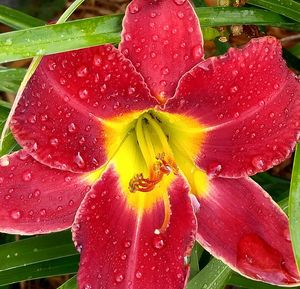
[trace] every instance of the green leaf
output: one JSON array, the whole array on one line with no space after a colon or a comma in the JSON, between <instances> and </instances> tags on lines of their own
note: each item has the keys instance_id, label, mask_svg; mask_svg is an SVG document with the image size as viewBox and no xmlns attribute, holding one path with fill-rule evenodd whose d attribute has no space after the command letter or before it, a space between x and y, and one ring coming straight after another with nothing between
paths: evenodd
<instances>
[{"instance_id":1,"label":"green leaf","mask_svg":"<svg viewBox=\"0 0 300 289\"><path fill-rule=\"evenodd\" d=\"M290 191L289 206L289 220L291 239L298 268L300 268L300 144L298 144L296 149L292 174Z\"/></svg>"},{"instance_id":2,"label":"green leaf","mask_svg":"<svg viewBox=\"0 0 300 289\"><path fill-rule=\"evenodd\" d=\"M18 2L18 4L16 8L22 10L26 13L28 13L35 16L36 17L46 20L51 20L64 9L65 5L67 1L65 0L14 0Z\"/></svg>"},{"instance_id":3,"label":"green leaf","mask_svg":"<svg viewBox=\"0 0 300 289\"><path fill-rule=\"evenodd\" d=\"M288 197L289 192L290 182L287 180L283 179L273 176L266 172L265 173L261 173L254 176L252 178L259 184L273 197L275 201L278 201Z\"/></svg>"},{"instance_id":4,"label":"green leaf","mask_svg":"<svg viewBox=\"0 0 300 289\"><path fill-rule=\"evenodd\" d=\"M300 58L300 43L297 44L293 46L293 47L289 49L289 51L299 58Z\"/></svg>"},{"instance_id":5,"label":"green leaf","mask_svg":"<svg viewBox=\"0 0 300 289\"><path fill-rule=\"evenodd\" d=\"M53 276L57 276L69 274L75 274L78 270L79 258L79 254L74 256L66 257L64 258L56 259L49 261L21 267L17 267L12 269L8 271L0 271L0 286L11 284L23 281L44 278Z\"/></svg>"},{"instance_id":6,"label":"green leaf","mask_svg":"<svg viewBox=\"0 0 300 289\"><path fill-rule=\"evenodd\" d=\"M228 284L232 285L239 288L243 288L260 289L271 289L288 288L279 286L271 285L264 283L248 279L236 273L233 273L230 278L228 282ZM300 287L293 287L296 289L298 288L299 289Z\"/></svg>"},{"instance_id":7,"label":"green leaf","mask_svg":"<svg viewBox=\"0 0 300 289\"><path fill-rule=\"evenodd\" d=\"M70 231L65 231L57 233L49 234L36 237L33 237L13 242L5 244L0 246L0 272L26 266L59 258L71 256L78 255L78 253L75 249L72 241Z\"/></svg>"},{"instance_id":8,"label":"green leaf","mask_svg":"<svg viewBox=\"0 0 300 289\"><path fill-rule=\"evenodd\" d=\"M300 71L300 59L293 54L289 51L285 49L283 49L283 56L287 63L289 67L291 67L299 71Z\"/></svg>"},{"instance_id":9,"label":"green leaf","mask_svg":"<svg viewBox=\"0 0 300 289\"><path fill-rule=\"evenodd\" d=\"M232 272L230 268L221 261L214 258L195 276L195 277L188 282L187 289L223 289L226 284Z\"/></svg>"},{"instance_id":10,"label":"green leaf","mask_svg":"<svg viewBox=\"0 0 300 289\"><path fill-rule=\"evenodd\" d=\"M75 275L59 287L56 289L77 289L77 275Z\"/></svg>"},{"instance_id":11,"label":"green leaf","mask_svg":"<svg viewBox=\"0 0 300 289\"><path fill-rule=\"evenodd\" d=\"M248 0L247 3L260 7L264 8L268 10L272 11L285 16L298 22L300 21L300 4L295 1L291 0Z\"/></svg>"},{"instance_id":12,"label":"green leaf","mask_svg":"<svg viewBox=\"0 0 300 289\"><path fill-rule=\"evenodd\" d=\"M120 40L120 35L122 19L123 15L111 15L73 21L62 24L50 25L6 33L0 34L0 44L1 48L0 55L0 62L7 62L36 56L49 54L109 43L118 43ZM271 25L282 27L288 26L292 29L300 31L300 24L296 24L289 20L275 13L260 9L236 8L229 7L225 8L219 7L203 7L195 9L200 20L202 27L208 27L239 24Z\"/></svg>"},{"instance_id":13,"label":"green leaf","mask_svg":"<svg viewBox=\"0 0 300 289\"><path fill-rule=\"evenodd\" d=\"M0 6L0 23L6 24L8 26L15 29L24 29L33 27L37 26L41 26L45 24L45 22L39 19L33 17L14 9L1 5Z\"/></svg>"},{"instance_id":14,"label":"green leaf","mask_svg":"<svg viewBox=\"0 0 300 289\"><path fill-rule=\"evenodd\" d=\"M17 150L19 147L15 140L10 131L8 131L4 138L2 147L0 150L0 157L13 151ZM8 103L1 100L0 101L0 134L1 134L9 113L11 105Z\"/></svg>"},{"instance_id":15,"label":"green leaf","mask_svg":"<svg viewBox=\"0 0 300 289\"><path fill-rule=\"evenodd\" d=\"M29 238L22 240L9 243L0 246L0 286L26 280L58 275L76 273L78 268L79 254L75 249L72 241L70 231L65 231L61 232Z\"/></svg>"},{"instance_id":16,"label":"green leaf","mask_svg":"<svg viewBox=\"0 0 300 289\"><path fill-rule=\"evenodd\" d=\"M11 92L17 92L18 89L25 75L26 71L26 69L18 68L9 69L2 67L0 67L0 80L1 78L0 85L0 91Z\"/></svg>"},{"instance_id":17,"label":"green leaf","mask_svg":"<svg viewBox=\"0 0 300 289\"><path fill-rule=\"evenodd\" d=\"M197 242L196 241L192 251L190 259L190 273L189 278L192 279L200 270L199 265L199 261L201 256L204 251L203 247Z\"/></svg>"}]
</instances>

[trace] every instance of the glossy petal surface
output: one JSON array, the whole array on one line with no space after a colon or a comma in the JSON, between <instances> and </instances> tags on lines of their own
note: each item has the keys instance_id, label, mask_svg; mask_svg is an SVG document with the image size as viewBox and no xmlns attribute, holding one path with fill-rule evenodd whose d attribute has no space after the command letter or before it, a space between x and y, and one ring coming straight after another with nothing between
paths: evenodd
<instances>
[{"instance_id":1,"label":"glossy petal surface","mask_svg":"<svg viewBox=\"0 0 300 289\"><path fill-rule=\"evenodd\" d=\"M253 181L247 178L235 179L214 178L211 182L210 189L206 197L199 199L201 206L197 213L198 224L198 231L197 240L210 252L216 257L221 259L235 270L251 278L279 285L295 285L300 282L300 278L297 272L292 249L290 237L287 217L265 191Z\"/></svg>"},{"instance_id":2,"label":"glossy petal surface","mask_svg":"<svg viewBox=\"0 0 300 289\"><path fill-rule=\"evenodd\" d=\"M103 175L101 180L97 183L86 197L77 214L76 221L73 227L73 237L78 248L81 252L80 272L78 276L79 288L113 288L150 289L154 288L171 289L184 288L188 272L188 267L185 263L184 258L189 252L195 237L196 223L188 193L188 189L182 178L178 177L170 187L169 191L172 213L169 226L165 232L157 235L153 232L160 227L164 218L164 210L163 205L160 201L152 210L144 211L140 216L127 203L119 183L118 177L112 166Z\"/></svg>"},{"instance_id":3,"label":"glossy petal surface","mask_svg":"<svg viewBox=\"0 0 300 289\"><path fill-rule=\"evenodd\" d=\"M129 4L123 24L122 41L120 45L120 49L125 56L129 58L144 77L147 84L151 91L152 95L156 97L162 102L166 99L173 96L180 77L187 71L199 62L203 58L202 36L199 24L198 19L189 1L185 0L162 0L156 1L134 0Z\"/></svg>"},{"instance_id":4,"label":"glossy petal surface","mask_svg":"<svg viewBox=\"0 0 300 289\"><path fill-rule=\"evenodd\" d=\"M252 40L244 49L230 49L227 55L208 59L194 68L182 78L175 98L167 104L167 111L186 114L195 118L206 127L206 137L199 149L196 159L196 164L211 174L229 177L237 177L254 174L267 169L279 163L290 155L299 136L300 126L300 84L295 75L288 70L281 56L281 46L275 38L268 37Z\"/></svg>"},{"instance_id":5,"label":"glossy petal surface","mask_svg":"<svg viewBox=\"0 0 300 289\"><path fill-rule=\"evenodd\" d=\"M70 227L74 220L75 214L82 200L86 193L90 188L79 173L77 174L51 169L39 163L24 151L20 151L11 155L2 157L0 161L0 231L15 234L39 234L63 230Z\"/></svg>"},{"instance_id":6,"label":"glossy petal surface","mask_svg":"<svg viewBox=\"0 0 300 289\"><path fill-rule=\"evenodd\" d=\"M57 54L45 57L29 82L24 92L12 121L12 130L19 143L36 159L52 167L76 172L89 171L102 165L107 159L105 148L104 120L122 115L124 112L128 113L152 107L156 104L156 100L150 97L149 92L140 74L137 73L131 63L116 49L111 45L106 45L76 51Z\"/></svg>"}]
</instances>

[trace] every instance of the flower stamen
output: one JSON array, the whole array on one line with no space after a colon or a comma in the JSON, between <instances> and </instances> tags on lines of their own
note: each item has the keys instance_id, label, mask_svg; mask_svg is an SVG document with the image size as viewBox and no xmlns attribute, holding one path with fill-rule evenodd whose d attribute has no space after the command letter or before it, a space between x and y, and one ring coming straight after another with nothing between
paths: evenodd
<instances>
[{"instance_id":1,"label":"flower stamen","mask_svg":"<svg viewBox=\"0 0 300 289\"><path fill-rule=\"evenodd\" d=\"M178 173L178 168L170 165L164 160L164 154L159 154L156 158L157 160L150 171L150 175L149 178L145 178L142 173L138 174L131 179L129 185L129 190L133 193L139 191L144 192L148 192L152 191L155 187L162 179L164 175L168 175L173 171L174 173Z\"/></svg>"}]
</instances>

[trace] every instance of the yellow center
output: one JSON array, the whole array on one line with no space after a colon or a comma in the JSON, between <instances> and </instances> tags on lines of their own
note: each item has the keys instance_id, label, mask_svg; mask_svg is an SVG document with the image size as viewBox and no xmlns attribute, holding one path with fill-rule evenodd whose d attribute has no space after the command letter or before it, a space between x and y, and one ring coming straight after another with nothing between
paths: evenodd
<instances>
[{"instance_id":1,"label":"yellow center","mask_svg":"<svg viewBox=\"0 0 300 289\"><path fill-rule=\"evenodd\" d=\"M157 202L164 202L165 210L165 219L162 229L167 226L170 213L168 192L168 188L170 184L178 174L182 174L190 185L192 193L198 196L203 196L207 191L208 181L205 173L195 167L194 163L200 149L205 136L204 127L197 120L183 115L167 113L153 110L148 111L132 113L108 120L102 121L105 127L106 137L106 146L109 163L113 164L120 180L120 184L129 207L135 210L138 214L142 214L152 209ZM92 183L97 181L103 171L103 168L88 175L88 180Z\"/></svg>"}]
</instances>

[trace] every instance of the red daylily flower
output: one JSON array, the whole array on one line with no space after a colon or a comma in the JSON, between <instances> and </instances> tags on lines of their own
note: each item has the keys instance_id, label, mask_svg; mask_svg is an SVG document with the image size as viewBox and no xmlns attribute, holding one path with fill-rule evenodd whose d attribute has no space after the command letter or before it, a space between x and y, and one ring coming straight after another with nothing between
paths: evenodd
<instances>
[{"instance_id":1,"label":"red daylily flower","mask_svg":"<svg viewBox=\"0 0 300 289\"><path fill-rule=\"evenodd\" d=\"M72 227L74 243L82 255L78 277L79 288L167 288L172 289L185 287L188 271L187 259L195 239L213 255L227 263L231 268L248 277L273 284L295 286L300 283L291 246L287 217L264 190L251 180L248 176L268 169L287 158L294 148L300 132L300 103L299 82L282 59L280 43L273 37L256 38L242 49L230 49L226 55L203 60L203 43L199 24L191 4L185 0L133 0L126 12L123 25L122 40L118 50L112 44L45 56L27 85L11 122L11 129L23 150L0 159L0 196L2 200L0 208L0 231L9 233L32 234L52 232Z\"/></svg>"}]
</instances>

